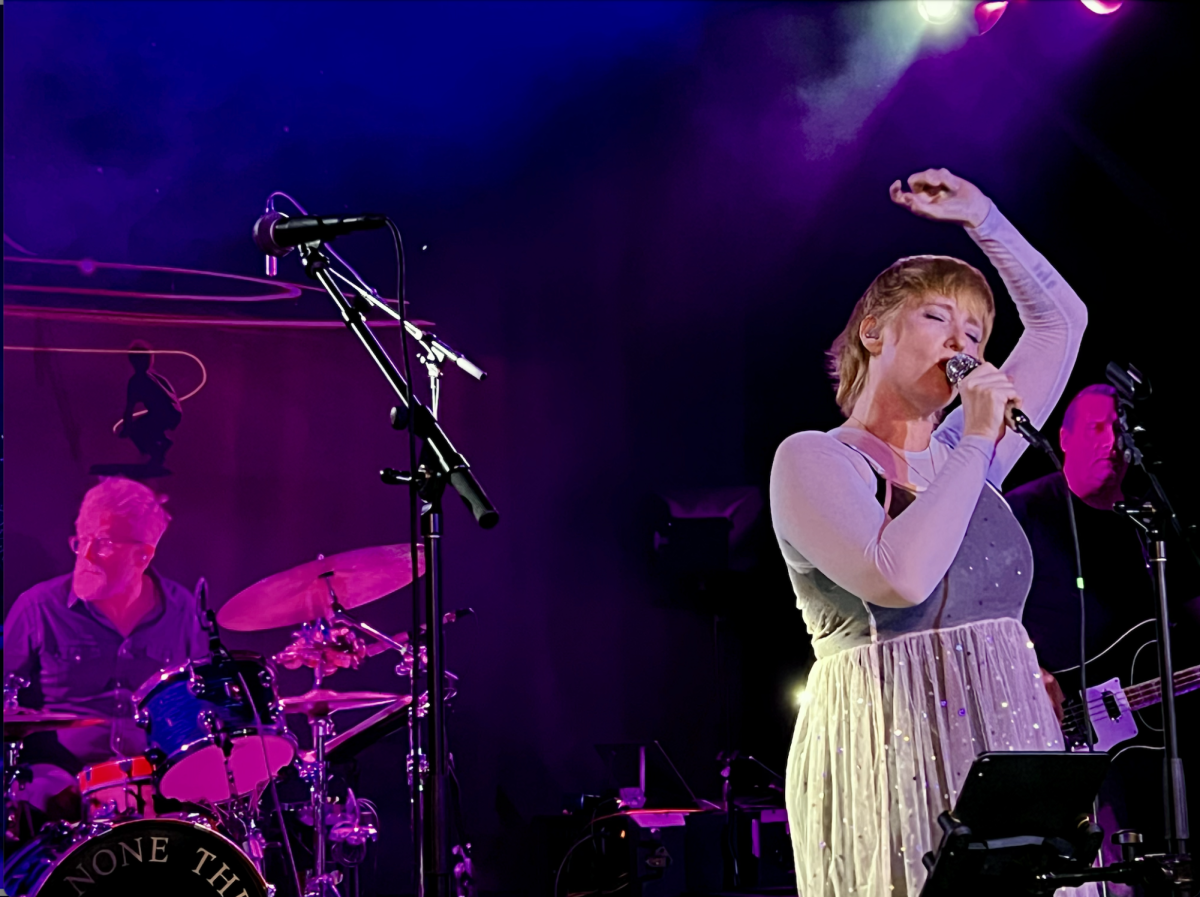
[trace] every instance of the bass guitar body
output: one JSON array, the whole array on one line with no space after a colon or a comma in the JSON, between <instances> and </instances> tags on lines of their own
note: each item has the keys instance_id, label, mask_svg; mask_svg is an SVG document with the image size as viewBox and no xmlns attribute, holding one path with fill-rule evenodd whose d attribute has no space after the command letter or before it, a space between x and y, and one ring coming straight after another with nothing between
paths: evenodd
<instances>
[{"instance_id":1,"label":"bass guitar body","mask_svg":"<svg viewBox=\"0 0 1200 897\"><path fill-rule=\"evenodd\" d=\"M1086 703L1082 694L1078 665L1053 672L1065 696L1063 731L1069 750L1086 749L1085 720L1090 722L1095 750L1105 751L1137 745L1162 747L1160 727L1146 723L1139 711L1161 702L1157 651L1156 622L1151 619L1134 626L1109 647L1087 661L1087 690ZM1180 695L1200 688L1200 665L1176 671L1174 677L1174 694Z\"/></svg>"}]
</instances>

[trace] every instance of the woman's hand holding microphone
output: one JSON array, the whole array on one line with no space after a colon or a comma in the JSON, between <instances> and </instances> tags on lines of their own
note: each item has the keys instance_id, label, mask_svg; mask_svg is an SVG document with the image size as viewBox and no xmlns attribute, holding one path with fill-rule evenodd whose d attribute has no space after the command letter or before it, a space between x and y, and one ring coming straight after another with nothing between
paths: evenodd
<instances>
[{"instance_id":1,"label":"woman's hand holding microphone","mask_svg":"<svg viewBox=\"0 0 1200 897\"><path fill-rule=\"evenodd\" d=\"M982 362L958 383L964 411L964 435L974 435L985 436L997 444L1009 425L1008 414L1010 407L1020 408L1021 400L1013 384L1012 378L989 363Z\"/></svg>"}]
</instances>

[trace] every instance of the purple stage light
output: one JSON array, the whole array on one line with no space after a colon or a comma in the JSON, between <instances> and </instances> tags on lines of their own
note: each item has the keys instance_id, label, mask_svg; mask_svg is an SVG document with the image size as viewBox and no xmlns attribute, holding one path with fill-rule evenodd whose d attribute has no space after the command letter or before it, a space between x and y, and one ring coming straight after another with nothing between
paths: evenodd
<instances>
[{"instance_id":1,"label":"purple stage light","mask_svg":"<svg viewBox=\"0 0 1200 897\"><path fill-rule=\"evenodd\" d=\"M1084 6L1094 13L1102 15L1107 15L1117 11L1122 6L1123 0L1081 0Z\"/></svg>"},{"instance_id":2,"label":"purple stage light","mask_svg":"<svg viewBox=\"0 0 1200 897\"><path fill-rule=\"evenodd\" d=\"M1008 6L1008 0L992 0L992 2L981 2L976 5L974 15L979 34L985 34L996 25Z\"/></svg>"}]
</instances>

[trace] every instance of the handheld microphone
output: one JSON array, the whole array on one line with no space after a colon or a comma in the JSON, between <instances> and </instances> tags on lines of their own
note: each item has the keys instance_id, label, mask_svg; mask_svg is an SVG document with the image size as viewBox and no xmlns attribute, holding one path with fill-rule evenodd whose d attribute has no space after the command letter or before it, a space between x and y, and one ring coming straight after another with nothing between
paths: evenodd
<instances>
[{"instance_id":1,"label":"handheld microphone","mask_svg":"<svg viewBox=\"0 0 1200 897\"><path fill-rule=\"evenodd\" d=\"M298 245L318 241L327 242L341 235L357 231L383 228L387 222L386 216L377 214L366 214L346 216L308 216L291 218L285 214L272 210L264 213L255 223L252 230L253 238L260 251L271 257L282 257Z\"/></svg>"},{"instance_id":2,"label":"handheld microphone","mask_svg":"<svg viewBox=\"0 0 1200 897\"><path fill-rule=\"evenodd\" d=\"M1049 442L1032 423L1026 414L1018 408L1010 406L1006 414L1006 424L1013 430L1021 435L1029 444L1050 454L1054 454L1053 446ZM964 353L959 353L946 362L945 373L948 381L953 385L957 385L976 368L983 363L979 360Z\"/></svg>"}]
</instances>

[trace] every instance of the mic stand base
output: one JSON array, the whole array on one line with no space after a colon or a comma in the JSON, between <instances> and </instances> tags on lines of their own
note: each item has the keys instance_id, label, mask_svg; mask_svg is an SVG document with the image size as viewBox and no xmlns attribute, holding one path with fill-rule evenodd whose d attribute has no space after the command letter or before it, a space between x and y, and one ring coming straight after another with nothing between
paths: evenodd
<instances>
[{"instance_id":1,"label":"mic stand base","mask_svg":"<svg viewBox=\"0 0 1200 897\"><path fill-rule=\"evenodd\" d=\"M1077 887L1092 882L1106 881L1124 884L1145 886L1149 895L1170 895L1174 897L1192 897L1196 894L1191 855L1162 854L1146 856L1108 866L1097 867L1075 873L1046 874L1037 877L1037 883L1046 885L1034 893L1053 894L1058 888Z\"/></svg>"}]
</instances>

